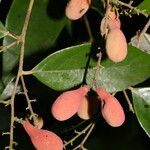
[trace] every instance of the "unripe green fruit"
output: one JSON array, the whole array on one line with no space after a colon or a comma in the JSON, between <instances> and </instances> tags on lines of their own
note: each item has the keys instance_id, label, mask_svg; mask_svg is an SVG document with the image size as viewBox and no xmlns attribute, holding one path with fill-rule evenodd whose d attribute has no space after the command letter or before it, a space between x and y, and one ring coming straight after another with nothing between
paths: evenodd
<instances>
[{"instance_id":1,"label":"unripe green fruit","mask_svg":"<svg viewBox=\"0 0 150 150\"><path fill-rule=\"evenodd\" d=\"M89 87L87 86L83 86L85 87L81 87L78 89L74 90L65 92L60 95L55 101L52 106L52 110L51 108L52 114L57 120L62 121L66 120L70 118L76 113L77 113L78 109L80 105L81 101L87 93L89 91Z\"/></svg>"},{"instance_id":2,"label":"unripe green fruit","mask_svg":"<svg viewBox=\"0 0 150 150\"><path fill-rule=\"evenodd\" d=\"M88 10L91 3L91 0L70 0L67 5L66 8L65 13L68 18L72 20L76 20L82 17L87 11Z\"/></svg>"},{"instance_id":3,"label":"unripe green fruit","mask_svg":"<svg viewBox=\"0 0 150 150\"><path fill-rule=\"evenodd\" d=\"M54 133L50 131L46 130L39 129L30 124L27 120L26 122L23 123L23 126L25 130L29 136L33 144L36 149L37 150L63 150L63 143L60 137L58 136Z\"/></svg>"},{"instance_id":4,"label":"unripe green fruit","mask_svg":"<svg viewBox=\"0 0 150 150\"><path fill-rule=\"evenodd\" d=\"M96 113L98 106L98 101L95 96L90 99L88 97L84 97L80 104L77 114L81 119L87 120L91 118L91 116L92 118L95 113Z\"/></svg>"},{"instance_id":5,"label":"unripe green fruit","mask_svg":"<svg viewBox=\"0 0 150 150\"><path fill-rule=\"evenodd\" d=\"M110 30L106 38L106 52L110 60L112 60L114 62L120 62L124 60L126 58L127 54L127 44L126 39L123 33L120 29L115 28L115 29Z\"/></svg>"},{"instance_id":6,"label":"unripe green fruit","mask_svg":"<svg viewBox=\"0 0 150 150\"><path fill-rule=\"evenodd\" d=\"M101 102L101 112L103 117L110 126L114 127L118 127L122 125L124 123L125 119L125 115L122 107L117 99L106 91L104 90L106 89L98 88L97 89L97 94L99 95Z\"/></svg>"}]
</instances>

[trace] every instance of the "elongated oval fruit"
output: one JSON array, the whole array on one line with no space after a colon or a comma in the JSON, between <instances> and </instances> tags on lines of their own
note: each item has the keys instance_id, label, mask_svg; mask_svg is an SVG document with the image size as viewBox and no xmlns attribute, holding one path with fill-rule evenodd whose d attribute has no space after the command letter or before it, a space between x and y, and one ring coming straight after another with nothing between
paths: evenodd
<instances>
[{"instance_id":1,"label":"elongated oval fruit","mask_svg":"<svg viewBox=\"0 0 150 150\"><path fill-rule=\"evenodd\" d=\"M117 127L121 126L124 122L125 120L125 116L124 111L118 100L113 96L103 89L102 90L98 88L97 90L97 94L99 95L101 102L101 112L103 117L109 125L113 127ZM104 94L108 96L105 96L103 98L104 93L106 93Z\"/></svg>"},{"instance_id":2,"label":"elongated oval fruit","mask_svg":"<svg viewBox=\"0 0 150 150\"><path fill-rule=\"evenodd\" d=\"M77 115L82 119L87 120L91 118L91 116L92 118L95 113L96 113L98 106L98 101L94 95L90 100L88 97L84 97L81 102L78 110Z\"/></svg>"},{"instance_id":3,"label":"elongated oval fruit","mask_svg":"<svg viewBox=\"0 0 150 150\"><path fill-rule=\"evenodd\" d=\"M110 60L112 60L114 62L120 62L124 60L126 58L127 54L127 44L126 39L123 33L120 29L115 28L115 29L110 30L108 33L106 40L106 52Z\"/></svg>"},{"instance_id":4,"label":"elongated oval fruit","mask_svg":"<svg viewBox=\"0 0 150 150\"><path fill-rule=\"evenodd\" d=\"M51 112L54 117L55 118L60 121L62 121L66 120L70 118L76 113L77 113L78 109L80 105L81 101L87 93L89 90L89 86L83 86L78 89L65 92L60 95L55 101L52 106Z\"/></svg>"},{"instance_id":5,"label":"elongated oval fruit","mask_svg":"<svg viewBox=\"0 0 150 150\"><path fill-rule=\"evenodd\" d=\"M47 130L39 129L35 127L27 121L23 123L23 126L25 130L29 136L33 144L36 149L37 150L63 150L63 143L60 137L56 135L56 134L52 132Z\"/></svg>"},{"instance_id":6,"label":"elongated oval fruit","mask_svg":"<svg viewBox=\"0 0 150 150\"><path fill-rule=\"evenodd\" d=\"M67 5L66 8L65 13L68 18L72 20L76 20L82 17L87 11L88 10L91 3L91 0L70 0Z\"/></svg>"}]
</instances>

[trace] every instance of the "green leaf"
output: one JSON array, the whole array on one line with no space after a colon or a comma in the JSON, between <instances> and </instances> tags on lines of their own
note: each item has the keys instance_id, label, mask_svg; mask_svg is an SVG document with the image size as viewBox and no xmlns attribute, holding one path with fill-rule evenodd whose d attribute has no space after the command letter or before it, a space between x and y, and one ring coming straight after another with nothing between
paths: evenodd
<instances>
[{"instance_id":1,"label":"green leaf","mask_svg":"<svg viewBox=\"0 0 150 150\"><path fill-rule=\"evenodd\" d=\"M32 70L35 77L48 86L56 90L65 90L73 87L78 85L82 83L85 71L85 68L87 64L88 58L90 54L91 45L87 43L67 48L57 52L50 55L41 62ZM101 64L102 66L99 72L97 81L97 85L103 87L107 90L111 92L115 92L123 90L129 87L137 84L142 82L147 79L150 75L150 55L147 54L136 48L132 46L129 46L128 49L129 50L127 58L122 62L120 63L114 63L107 59L103 60ZM94 72L96 64L96 60L91 56L90 62L86 78L87 84L88 84L92 85Z\"/></svg>"},{"instance_id":2,"label":"green leaf","mask_svg":"<svg viewBox=\"0 0 150 150\"><path fill-rule=\"evenodd\" d=\"M150 77L150 55L134 47L129 45L128 48L128 54L125 60L119 63L114 63L110 62L107 58L105 61L103 61L101 65L103 66L100 71L98 76L97 85L100 86L104 87L106 89L111 92L115 92L124 90L128 88L129 86L133 86L142 82ZM87 83L91 83L93 79L93 70L90 70L87 76Z\"/></svg>"},{"instance_id":3,"label":"green leaf","mask_svg":"<svg viewBox=\"0 0 150 150\"><path fill-rule=\"evenodd\" d=\"M54 17L56 16L52 16L49 13L50 10L53 9L51 5L49 8L49 2L51 1L47 0L36 0L34 3L32 12L31 17L29 22L29 26L27 31L25 49L25 54L26 58L32 55L32 56L36 54L38 52L42 52L53 46L55 43L57 38L64 27L66 22L66 20L64 16L57 18ZM20 35L21 33L25 18L26 12L30 1L26 1L14 0L9 11L8 15L6 19L6 26L8 30L12 33L15 33L16 35ZM16 45L6 51L3 55L3 81L5 85L13 78L12 71L15 68L18 61L20 46ZM14 40L9 37L5 37L4 40L3 45L7 45L13 42Z\"/></svg>"},{"instance_id":4,"label":"green leaf","mask_svg":"<svg viewBox=\"0 0 150 150\"><path fill-rule=\"evenodd\" d=\"M141 10L145 10L145 14L146 13L150 15L150 0L145 0L141 3L140 4L139 6L138 4L138 8Z\"/></svg>"},{"instance_id":5,"label":"green leaf","mask_svg":"<svg viewBox=\"0 0 150 150\"><path fill-rule=\"evenodd\" d=\"M141 126L150 138L150 88L136 88L138 89L134 89L132 90L133 102L136 114L136 115Z\"/></svg>"},{"instance_id":6,"label":"green leaf","mask_svg":"<svg viewBox=\"0 0 150 150\"><path fill-rule=\"evenodd\" d=\"M80 82L82 82L85 70L84 70L90 49L90 44L81 44L83 45L79 45L67 48L52 54L52 55L49 56L36 66L33 70L33 75L35 76L41 81L48 86L54 89L58 90L62 90L70 88L82 83Z\"/></svg>"},{"instance_id":7,"label":"green leaf","mask_svg":"<svg viewBox=\"0 0 150 150\"><path fill-rule=\"evenodd\" d=\"M7 34L8 36L8 31L7 30L4 26L0 20L0 39L6 36Z\"/></svg>"},{"instance_id":8,"label":"green leaf","mask_svg":"<svg viewBox=\"0 0 150 150\"><path fill-rule=\"evenodd\" d=\"M11 97L12 93L13 93L14 85L15 84L14 81L12 81L7 84L9 85L6 85L1 95L0 94L0 99L3 100L5 100ZM21 91L21 87L19 84L17 87L16 94L20 93Z\"/></svg>"},{"instance_id":9,"label":"green leaf","mask_svg":"<svg viewBox=\"0 0 150 150\"><path fill-rule=\"evenodd\" d=\"M0 80L0 94L1 94L4 88L3 84ZM1 100L1 99L0 98L0 100Z\"/></svg>"}]
</instances>

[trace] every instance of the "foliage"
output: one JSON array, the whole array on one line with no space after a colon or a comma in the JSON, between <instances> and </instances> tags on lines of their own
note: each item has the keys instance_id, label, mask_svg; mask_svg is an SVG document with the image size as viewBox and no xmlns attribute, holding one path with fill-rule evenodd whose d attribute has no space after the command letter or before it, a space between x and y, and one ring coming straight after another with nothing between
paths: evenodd
<instances>
[{"instance_id":1,"label":"foliage","mask_svg":"<svg viewBox=\"0 0 150 150\"><path fill-rule=\"evenodd\" d=\"M150 57L149 52L144 52L140 45L142 37L149 32L150 21L147 16L150 14L149 6L150 2L149 0L140 1L138 5L135 1L128 3L117 0L102 1L96 0L88 1L89 3L85 5L88 10L84 8L73 0L69 2L66 0L35 0L26 1L14 0L8 5L8 1L0 0L0 7L6 7L6 9L0 10L0 33L1 47L0 45L1 59L0 102L0 116L1 120L0 127L0 131L3 135L0 144L0 149L34 149L22 125L27 117L34 126L55 132L64 142L65 149L84 149L84 146L91 150L104 149L133 149L146 150L147 146L150 146L148 141L150 136L150 77ZM65 91L77 89L86 84L90 86L90 92L86 95L91 99L97 99L96 87L102 87L108 92L114 95L118 99L124 110L127 119L121 127L115 128L109 126L102 117L101 110L104 106L103 101L98 101L97 113L88 120L84 121L76 115L67 121L59 122L51 115L50 111L52 104L56 97ZM136 35L133 44L131 38L133 35L127 35L128 47L128 52L127 57L122 61L117 63L109 60L105 47L109 26L113 24L120 16L122 25L120 30L123 30L125 36L132 30L134 30L134 36L137 32L137 27L140 32ZM65 15L65 7L71 7L71 2L79 7L73 7L72 10L79 9L79 20L69 20ZM130 18L130 21L138 22L142 17L141 25L137 24L133 22L133 27L126 25L126 21L130 16L137 17L137 21ZM110 18L113 16L109 11L110 4L115 14L115 18ZM15 142L19 143L17 147L13 146ZM104 25L97 20L104 20ZM99 33L104 31L104 36ZM83 9L85 14L81 15ZM72 12L69 16L75 15ZM124 30L125 25L126 27L128 31ZM93 18L97 21L93 23ZM100 110L99 105L103 106ZM9 132L8 136L4 135ZM13 126L17 127L14 130Z\"/></svg>"}]
</instances>

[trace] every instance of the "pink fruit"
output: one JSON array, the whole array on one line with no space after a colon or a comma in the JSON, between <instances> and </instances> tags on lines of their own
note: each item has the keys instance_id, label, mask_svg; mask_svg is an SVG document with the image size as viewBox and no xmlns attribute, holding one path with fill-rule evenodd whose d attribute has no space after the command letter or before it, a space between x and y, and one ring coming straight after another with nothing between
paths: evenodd
<instances>
[{"instance_id":1,"label":"pink fruit","mask_svg":"<svg viewBox=\"0 0 150 150\"><path fill-rule=\"evenodd\" d=\"M114 62L120 62L124 60L126 58L127 54L127 44L126 39L123 33L120 29L116 28L111 30L110 30L107 36L106 41L106 52L110 60L112 60Z\"/></svg>"},{"instance_id":2,"label":"pink fruit","mask_svg":"<svg viewBox=\"0 0 150 150\"><path fill-rule=\"evenodd\" d=\"M57 120L62 121L69 119L71 117L76 113L77 113L78 109L80 105L81 101L87 93L89 91L89 87L87 86L83 86L85 87L81 87L78 89L74 90L65 92L60 95L55 101L52 106L52 110L51 108L52 114Z\"/></svg>"},{"instance_id":3,"label":"pink fruit","mask_svg":"<svg viewBox=\"0 0 150 150\"><path fill-rule=\"evenodd\" d=\"M113 96L103 89L103 90L98 88L97 90L97 94L99 95L101 102L101 111L102 115L108 124L112 126L112 127L116 127L120 126L124 123L125 119L125 115L122 107L117 99Z\"/></svg>"},{"instance_id":4,"label":"pink fruit","mask_svg":"<svg viewBox=\"0 0 150 150\"><path fill-rule=\"evenodd\" d=\"M25 130L29 136L34 146L37 150L63 150L63 143L60 137L59 137L54 133L50 131L46 130L39 129L35 127L27 121L23 123L23 126Z\"/></svg>"},{"instance_id":5,"label":"pink fruit","mask_svg":"<svg viewBox=\"0 0 150 150\"><path fill-rule=\"evenodd\" d=\"M98 102L96 98L97 97L92 97L90 100L88 97L84 97L81 102L78 110L77 115L82 119L87 120L91 118L92 117L94 117L92 116L96 113L98 106Z\"/></svg>"},{"instance_id":6,"label":"pink fruit","mask_svg":"<svg viewBox=\"0 0 150 150\"><path fill-rule=\"evenodd\" d=\"M104 99L108 97L109 95L109 93L103 88L97 88L96 91L98 95L100 98L101 99L103 100Z\"/></svg>"},{"instance_id":7,"label":"pink fruit","mask_svg":"<svg viewBox=\"0 0 150 150\"><path fill-rule=\"evenodd\" d=\"M91 3L91 0L70 0L67 5L66 8L65 13L68 18L72 20L74 20L78 19L84 15L87 11L88 10Z\"/></svg>"},{"instance_id":8,"label":"pink fruit","mask_svg":"<svg viewBox=\"0 0 150 150\"><path fill-rule=\"evenodd\" d=\"M108 20L108 29L111 30L116 28L120 29L121 27L121 23L119 18L111 19L110 17Z\"/></svg>"},{"instance_id":9,"label":"pink fruit","mask_svg":"<svg viewBox=\"0 0 150 150\"><path fill-rule=\"evenodd\" d=\"M120 20L116 14L115 12L111 11L111 8L109 8L108 11L108 17L105 16L101 21L100 27L101 35L103 36L105 33L107 36L108 30L110 30L117 28L120 29L121 28L121 24Z\"/></svg>"}]
</instances>

